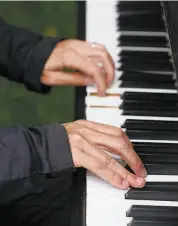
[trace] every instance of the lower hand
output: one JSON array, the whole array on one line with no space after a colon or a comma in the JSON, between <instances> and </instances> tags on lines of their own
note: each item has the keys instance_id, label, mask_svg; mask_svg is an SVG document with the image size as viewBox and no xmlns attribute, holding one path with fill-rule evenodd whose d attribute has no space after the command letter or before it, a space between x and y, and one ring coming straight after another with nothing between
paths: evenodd
<instances>
[{"instance_id":1,"label":"lower hand","mask_svg":"<svg viewBox=\"0 0 178 226\"><path fill-rule=\"evenodd\" d=\"M98 95L103 96L106 90L111 84L113 80L115 71L113 59L112 58L105 47L100 44L92 44L84 41L76 40L66 40L58 43L51 54L46 63L44 67L43 73L41 77L41 83L45 85L55 86L56 85L67 85L84 86L92 84L96 84L98 91ZM65 68L74 70L74 72L64 71Z\"/></svg>"},{"instance_id":2,"label":"lower hand","mask_svg":"<svg viewBox=\"0 0 178 226\"><path fill-rule=\"evenodd\" d=\"M146 171L143 164L140 159L138 155L134 152L133 147L126 135L120 128L88 121L84 120L81 120L70 123L63 124L66 129L69 137L69 139L73 160L75 167L83 167L89 170L98 176L107 181L114 186L121 189L126 189L130 186L135 187L143 187L145 184ZM102 150L106 150L111 153L119 155L130 167L134 172L136 174L132 174L107 153Z\"/></svg>"}]
</instances>

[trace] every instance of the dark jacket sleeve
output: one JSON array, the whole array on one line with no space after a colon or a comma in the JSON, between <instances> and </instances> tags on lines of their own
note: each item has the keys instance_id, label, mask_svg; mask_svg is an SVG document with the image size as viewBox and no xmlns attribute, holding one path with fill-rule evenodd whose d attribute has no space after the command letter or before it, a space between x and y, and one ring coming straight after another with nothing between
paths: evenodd
<instances>
[{"instance_id":1,"label":"dark jacket sleeve","mask_svg":"<svg viewBox=\"0 0 178 226\"><path fill-rule=\"evenodd\" d=\"M33 128L28 128L26 129L22 127L1 128L0 131L0 204L6 204L18 198L23 197L29 194L44 191L45 187L45 177L47 173L52 177L56 177L60 171L67 169L73 171L74 167L67 134L65 129L62 125L58 124L49 125Z\"/></svg>"},{"instance_id":2,"label":"dark jacket sleeve","mask_svg":"<svg viewBox=\"0 0 178 226\"><path fill-rule=\"evenodd\" d=\"M49 86L42 85L40 82L40 78L45 63L54 48L59 41L64 40L59 38L47 37L43 37L42 35L31 32L25 29L16 27L6 23L5 21L0 18L0 74L16 82L25 84L28 90L39 92L44 94L49 92L50 88Z\"/></svg>"}]
</instances>

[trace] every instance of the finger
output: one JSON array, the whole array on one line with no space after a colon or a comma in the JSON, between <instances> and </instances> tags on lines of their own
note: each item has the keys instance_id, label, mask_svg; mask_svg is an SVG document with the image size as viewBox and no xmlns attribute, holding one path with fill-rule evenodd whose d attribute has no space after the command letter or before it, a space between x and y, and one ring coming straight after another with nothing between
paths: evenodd
<instances>
[{"instance_id":1,"label":"finger","mask_svg":"<svg viewBox=\"0 0 178 226\"><path fill-rule=\"evenodd\" d=\"M103 133L108 134L119 137L123 137L126 141L129 149L130 148L133 149L133 145L130 141L126 134L124 133L122 129L117 127L108 125L95 122L94 122L87 120L78 120L74 122L76 123L76 124L85 126L86 127L96 132L100 132ZM117 153L119 152L115 153L115 154L119 154Z\"/></svg>"},{"instance_id":2,"label":"finger","mask_svg":"<svg viewBox=\"0 0 178 226\"><path fill-rule=\"evenodd\" d=\"M72 47L80 54L86 56L94 56L100 59L101 61L102 64L103 62L104 69L106 73L108 83L107 85L109 86L113 80L114 78L115 69L115 65L113 60L111 56L105 47L106 46L104 46L100 44L96 44L96 47L94 48L92 48L92 44L84 41L77 41L73 43Z\"/></svg>"},{"instance_id":3,"label":"finger","mask_svg":"<svg viewBox=\"0 0 178 226\"><path fill-rule=\"evenodd\" d=\"M96 157L89 154L88 154L94 147L86 142L85 142L83 146L84 148L84 152L81 152L81 150L78 154L79 159L83 167L89 170L93 173L98 176L104 180L108 182L112 185L120 189L126 189L130 186L129 185L128 181L122 179L122 178L119 174L119 173L112 171L112 169L107 166L103 161Z\"/></svg>"},{"instance_id":4,"label":"finger","mask_svg":"<svg viewBox=\"0 0 178 226\"><path fill-rule=\"evenodd\" d=\"M64 66L68 68L73 68L73 69L81 71L82 73L91 77L94 81L98 89L98 91L99 95L103 96L105 92L106 88L106 84L105 79L102 74L99 68L94 64L87 58L81 56L75 51L71 51L67 53L67 54L64 58Z\"/></svg>"},{"instance_id":5,"label":"finger","mask_svg":"<svg viewBox=\"0 0 178 226\"><path fill-rule=\"evenodd\" d=\"M87 120L78 120L74 122L80 125L82 125L90 129L101 132L112 135L117 136L121 136L123 133L122 129L117 127L105 124L100 123ZM130 142L129 139L128 142Z\"/></svg>"},{"instance_id":6,"label":"finger","mask_svg":"<svg viewBox=\"0 0 178 226\"><path fill-rule=\"evenodd\" d=\"M56 72L44 71L42 78L41 77L43 84L54 86L57 85L66 85L83 86L90 85L94 84L94 82L92 78L88 76L83 75L82 73L76 72L72 73L62 72Z\"/></svg>"},{"instance_id":7,"label":"finger","mask_svg":"<svg viewBox=\"0 0 178 226\"><path fill-rule=\"evenodd\" d=\"M131 186L134 187L142 187L144 186L146 182L144 178L140 177L137 176L131 173L127 170L120 164L110 155L103 151L96 148L91 145L92 146L88 147L90 145L86 144L88 145L85 144L85 150L84 151L88 152L86 153L98 159L99 159L99 161L103 162L104 167L109 168L114 172L120 175L121 179L124 180L128 181ZM112 177L108 179L111 183Z\"/></svg>"},{"instance_id":8,"label":"finger","mask_svg":"<svg viewBox=\"0 0 178 226\"><path fill-rule=\"evenodd\" d=\"M89 53L88 51L89 56L93 56L99 58L101 63L103 64L104 70L105 71L108 83L108 85L111 85L111 83L113 80L114 79L115 67L113 67L112 62L111 64L110 58L107 51L100 49L94 48L96 49L91 49Z\"/></svg>"},{"instance_id":9,"label":"finger","mask_svg":"<svg viewBox=\"0 0 178 226\"><path fill-rule=\"evenodd\" d=\"M106 51L108 54L108 56L113 67L115 67L115 64L113 59L106 47L106 46L103 45L99 43L95 43L97 49L100 49ZM91 48L93 43L91 41L91 44L89 41L88 45L89 44Z\"/></svg>"},{"instance_id":10,"label":"finger","mask_svg":"<svg viewBox=\"0 0 178 226\"><path fill-rule=\"evenodd\" d=\"M146 177L146 170L140 158L130 146L130 145L124 135L119 137L114 136L110 135L100 132L96 132L92 130L85 127L78 131L83 137L93 145L104 149L105 150L114 154L120 155L123 160L127 163L136 174L137 175L142 177Z\"/></svg>"},{"instance_id":11,"label":"finger","mask_svg":"<svg viewBox=\"0 0 178 226\"><path fill-rule=\"evenodd\" d=\"M98 67L104 77L105 81L107 79L105 69L104 71L103 63L100 61L102 60L96 57L88 57L89 60Z\"/></svg>"}]
</instances>

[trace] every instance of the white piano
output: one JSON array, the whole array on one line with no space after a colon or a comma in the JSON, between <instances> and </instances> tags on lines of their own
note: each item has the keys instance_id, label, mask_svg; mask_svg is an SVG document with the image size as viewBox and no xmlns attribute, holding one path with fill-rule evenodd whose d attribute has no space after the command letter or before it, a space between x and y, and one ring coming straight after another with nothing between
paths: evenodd
<instances>
[{"instance_id":1,"label":"white piano","mask_svg":"<svg viewBox=\"0 0 178 226\"><path fill-rule=\"evenodd\" d=\"M178 177L175 171L178 167L178 110L176 100L178 104L177 92L175 84L175 75L172 65L172 60L167 31L164 26L164 20L160 2L145 2L145 6L142 2L121 2L114 0L97 1L86 0L86 40L101 43L105 45L115 61L116 66L115 79L111 88L109 88L105 97L98 97L96 88L91 86L86 88L87 94L85 98L86 108L86 119L115 126L122 127L134 144L139 155L143 157L144 163L148 169L148 174L147 181L156 183L148 184L144 189L130 189L127 191L122 191L115 188L104 181L87 172L86 201L86 226L127 226L125 225L135 226L162 225L167 226L178 225L178 218L176 214L177 209L168 207L178 207L178 182ZM160 184L157 182L167 182Z\"/></svg>"}]
</instances>

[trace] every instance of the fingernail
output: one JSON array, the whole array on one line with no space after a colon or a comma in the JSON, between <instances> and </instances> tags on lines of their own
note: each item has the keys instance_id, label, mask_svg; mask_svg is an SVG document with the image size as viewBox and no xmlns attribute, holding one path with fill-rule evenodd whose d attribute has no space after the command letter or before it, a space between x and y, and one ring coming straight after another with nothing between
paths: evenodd
<instances>
[{"instance_id":1,"label":"fingernail","mask_svg":"<svg viewBox=\"0 0 178 226\"><path fill-rule=\"evenodd\" d=\"M143 178L137 177L136 180L138 184L142 184L145 180Z\"/></svg>"},{"instance_id":2,"label":"fingernail","mask_svg":"<svg viewBox=\"0 0 178 226\"><path fill-rule=\"evenodd\" d=\"M141 177L146 178L147 176L147 172L145 168L144 167L141 173Z\"/></svg>"}]
</instances>

